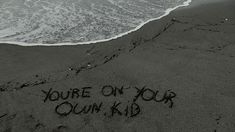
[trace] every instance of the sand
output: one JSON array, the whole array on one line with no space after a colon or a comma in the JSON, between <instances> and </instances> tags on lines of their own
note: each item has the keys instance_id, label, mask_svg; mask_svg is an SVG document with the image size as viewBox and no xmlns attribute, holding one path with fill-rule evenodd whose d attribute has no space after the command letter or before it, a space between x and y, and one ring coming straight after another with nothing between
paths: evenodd
<instances>
[{"instance_id":1,"label":"sand","mask_svg":"<svg viewBox=\"0 0 235 132\"><path fill-rule=\"evenodd\" d=\"M90 132L96 131L103 132L207 132L235 132L235 44L235 2L231 0L217 0L216 2L194 1L190 6L178 9L161 19L147 24L137 31L120 38L111 41L88 45L45 47L24 47L6 44L0 44L0 132Z\"/></svg>"}]
</instances>

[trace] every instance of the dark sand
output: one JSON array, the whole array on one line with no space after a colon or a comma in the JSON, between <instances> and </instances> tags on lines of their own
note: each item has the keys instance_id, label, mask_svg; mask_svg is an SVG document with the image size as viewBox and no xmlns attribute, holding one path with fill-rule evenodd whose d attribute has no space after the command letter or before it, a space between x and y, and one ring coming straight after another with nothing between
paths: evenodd
<instances>
[{"instance_id":1,"label":"dark sand","mask_svg":"<svg viewBox=\"0 0 235 132\"><path fill-rule=\"evenodd\" d=\"M67 46L53 47L23 47L11 45L0 44L0 132L94 132L198 132L235 132L235 0L220 0L223 2L204 2L201 0L196 2L194 0L191 6L179 9L160 20L151 22L147 24L139 30L121 38L107 42L88 45ZM74 99L69 98L65 100L52 101L43 101L46 96L41 90L47 90L51 89L65 92L72 88L79 88L91 86L90 93L90 98L82 98L81 92L78 99ZM55 112L55 107L65 101L74 105L78 103L77 112L84 105L88 104L103 102L100 112L92 114L90 110L87 114L82 113L77 115L72 112L68 115L62 116ZM130 117L131 113L130 106L126 117L125 113L125 105L131 105L137 92L136 87L141 88L145 86L155 91L158 90L157 98L159 102L153 100L145 102L142 98L138 98L135 102L141 109L140 113L134 117ZM104 85L110 85L118 87L125 86L124 93L120 95L105 97L101 95L101 90ZM122 103L117 108L112 117L110 108L115 101ZM177 94L170 100L166 100L167 97L160 100L166 90L170 95ZM58 108L60 112L69 112L69 105L64 105ZM151 92L147 91L144 95L145 99L150 99ZM137 106L133 105L132 115L139 111ZM50 99L56 99L56 92ZM83 96L87 96L87 90ZM174 103L172 107L170 103Z\"/></svg>"}]
</instances>

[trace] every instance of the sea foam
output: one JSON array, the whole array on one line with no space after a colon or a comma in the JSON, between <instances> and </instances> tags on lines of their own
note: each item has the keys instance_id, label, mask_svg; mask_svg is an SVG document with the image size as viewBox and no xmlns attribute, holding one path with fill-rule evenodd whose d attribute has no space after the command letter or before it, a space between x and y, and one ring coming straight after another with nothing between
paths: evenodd
<instances>
[{"instance_id":1,"label":"sea foam","mask_svg":"<svg viewBox=\"0 0 235 132\"><path fill-rule=\"evenodd\" d=\"M58 0L54 2L49 2L45 0L13 0L10 2L4 2L0 4L1 19L0 20L0 43L14 44L22 46L56 46L69 45L88 44L107 41L116 39L137 30L147 23L161 18L167 15L172 11L180 7L190 5L191 0L184 1L182 0L172 0L167 2L163 0L67 0L69 1Z\"/></svg>"}]
</instances>

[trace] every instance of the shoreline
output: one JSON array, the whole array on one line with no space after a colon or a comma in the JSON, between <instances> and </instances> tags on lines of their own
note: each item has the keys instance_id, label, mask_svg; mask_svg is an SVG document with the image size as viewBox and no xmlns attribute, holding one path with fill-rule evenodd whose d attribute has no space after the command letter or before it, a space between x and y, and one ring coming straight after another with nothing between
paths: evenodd
<instances>
[{"instance_id":1,"label":"shoreline","mask_svg":"<svg viewBox=\"0 0 235 132\"><path fill-rule=\"evenodd\" d=\"M0 44L13 45L28 47L37 46L44 46L48 47L59 46L66 46L81 45L94 44L99 43L106 42L118 39L134 32L135 32L144 26L148 23L154 21L156 21L168 15L173 11L181 7L186 7L191 5L189 4L193 1L191 0L187 0L182 4L172 8L168 8L163 15L159 16L160 17L150 19L145 22L141 23L140 25L133 29L129 31L125 32L113 37L106 39L97 40L93 41L82 42L74 43L59 43L51 44L35 43L27 43L23 42L7 41L0 41Z\"/></svg>"},{"instance_id":2,"label":"shoreline","mask_svg":"<svg viewBox=\"0 0 235 132\"><path fill-rule=\"evenodd\" d=\"M152 132L156 131L161 132L233 132L235 128L235 94L235 15L235 0L219 0L220 2L193 0L191 6L174 11L162 19L150 22L135 32L115 40L95 44L70 46L38 47L29 47L0 44L0 109L0 131L23 132L60 132L64 131L69 132L99 132ZM101 113L74 114L75 106L77 111L84 106L95 104L100 105L102 101ZM117 102L121 103L117 108L122 113L113 113L114 116L109 116L109 108ZM134 117L129 117L125 108L134 108L134 112L139 114ZM108 97L101 96L104 89L118 94ZM76 94L82 95L77 98L69 98L75 89ZM162 100L156 104L155 96ZM116 90L125 89L124 92L115 92ZM89 98L79 98L88 94ZM137 92L140 96L137 101ZM66 115L61 116L65 111ZM66 92L69 96L65 97ZM69 112L72 108L73 112Z\"/></svg>"}]
</instances>

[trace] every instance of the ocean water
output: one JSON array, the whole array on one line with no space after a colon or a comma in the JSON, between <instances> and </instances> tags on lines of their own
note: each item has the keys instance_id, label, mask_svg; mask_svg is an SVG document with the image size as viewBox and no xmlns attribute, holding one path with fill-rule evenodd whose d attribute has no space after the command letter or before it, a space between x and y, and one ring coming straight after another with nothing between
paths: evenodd
<instances>
[{"instance_id":1,"label":"ocean water","mask_svg":"<svg viewBox=\"0 0 235 132\"><path fill-rule=\"evenodd\" d=\"M164 14L166 10L183 4L186 0L0 0L0 42L19 42L29 44L35 43L36 44L47 44L70 43L80 43L100 40L109 39L134 29L143 23L153 18L156 18Z\"/></svg>"}]
</instances>

